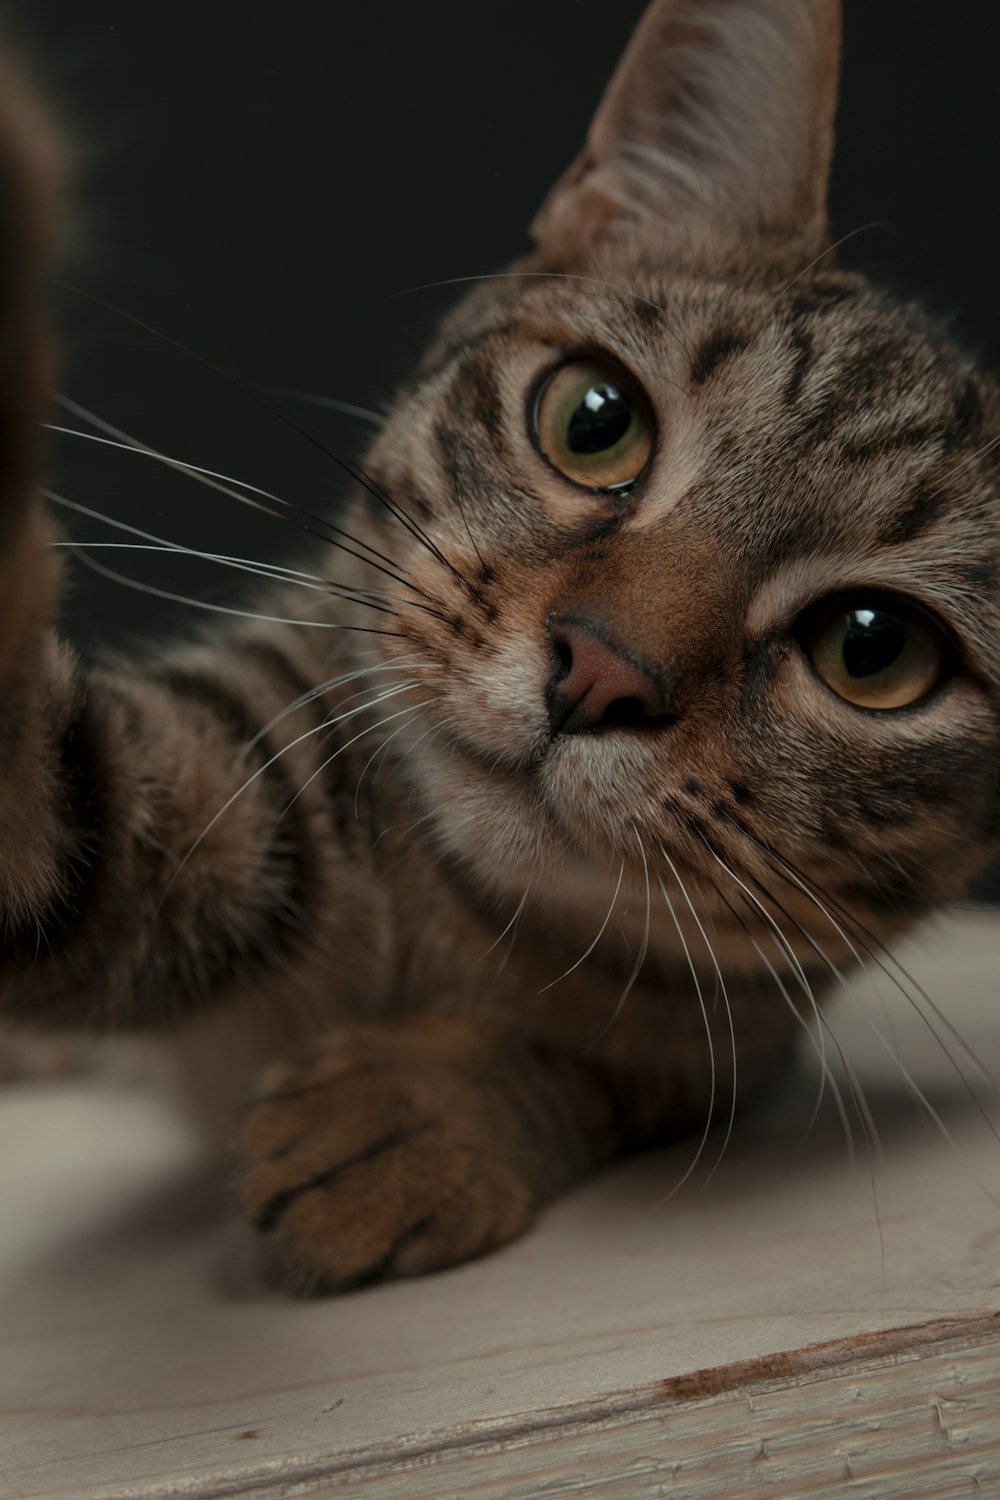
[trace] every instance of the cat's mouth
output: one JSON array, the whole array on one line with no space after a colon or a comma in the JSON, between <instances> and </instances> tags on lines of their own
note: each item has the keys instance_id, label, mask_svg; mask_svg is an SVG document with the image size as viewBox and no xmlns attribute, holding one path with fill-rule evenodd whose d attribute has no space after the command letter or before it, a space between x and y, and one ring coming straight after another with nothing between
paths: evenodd
<instances>
[{"instance_id":1,"label":"cat's mouth","mask_svg":"<svg viewBox=\"0 0 1000 1500\"><path fill-rule=\"evenodd\" d=\"M618 843L625 828L630 834L636 818L663 833L662 800L650 785L650 735L630 725L623 725L619 732L565 736L542 733L523 745L484 744L458 726L452 726L443 742L447 759L463 758L485 800L506 802L511 819L528 812L540 830L545 825L563 841L582 847Z\"/></svg>"},{"instance_id":2,"label":"cat's mouth","mask_svg":"<svg viewBox=\"0 0 1000 1500\"><path fill-rule=\"evenodd\" d=\"M505 775L511 779L527 781L537 775L551 751L551 741L547 738L520 749L512 748L498 743L488 746L479 743L456 727L452 726L445 735L445 742L452 752L457 752L489 776Z\"/></svg>"}]
</instances>

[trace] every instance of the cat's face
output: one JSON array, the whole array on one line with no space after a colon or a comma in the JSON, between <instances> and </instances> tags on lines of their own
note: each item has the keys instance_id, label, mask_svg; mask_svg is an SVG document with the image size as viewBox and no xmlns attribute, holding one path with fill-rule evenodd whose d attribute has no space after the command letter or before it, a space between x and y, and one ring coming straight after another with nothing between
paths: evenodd
<instances>
[{"instance_id":1,"label":"cat's face","mask_svg":"<svg viewBox=\"0 0 1000 1500\"><path fill-rule=\"evenodd\" d=\"M836 6L818 0L654 5L612 85L581 161L556 188L537 225L538 254L484 286L450 319L376 445L369 468L412 527L370 501L364 520L414 591L386 650L413 661L423 709L407 727L411 767L443 843L488 889L578 897L583 891L685 876L735 902L782 881L782 899L802 914L812 901L795 883L812 881L867 921L891 924L956 891L992 847L997 810L1000 536L998 391L912 310L897 308L831 264L823 216L836 55Z\"/></svg>"}]
</instances>

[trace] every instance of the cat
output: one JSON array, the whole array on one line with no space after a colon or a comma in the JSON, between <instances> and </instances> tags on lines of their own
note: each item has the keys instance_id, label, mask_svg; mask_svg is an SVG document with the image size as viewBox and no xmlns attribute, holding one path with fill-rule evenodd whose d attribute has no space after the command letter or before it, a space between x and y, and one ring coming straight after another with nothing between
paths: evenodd
<instances>
[{"instance_id":1,"label":"cat","mask_svg":"<svg viewBox=\"0 0 1000 1500\"><path fill-rule=\"evenodd\" d=\"M59 203L58 146L17 80L1 97L0 720L0 1015L40 1031L159 1032L237 1130L237 1195L272 1271L294 1289L324 1293L450 1266L510 1242L552 1198L618 1156L690 1131L695 1162L739 1106L782 1082L803 1044L824 1052L819 1002L838 974L962 891L999 849L1000 389L914 307L898 305L835 262L825 219L840 45L838 0L652 0L608 87L582 151L537 213L531 253L460 302L402 391L335 517L290 512L316 536L315 573L268 595L258 618L120 666L83 662L51 629L60 580L39 491L40 425L52 377L42 291Z\"/></svg>"}]
</instances>

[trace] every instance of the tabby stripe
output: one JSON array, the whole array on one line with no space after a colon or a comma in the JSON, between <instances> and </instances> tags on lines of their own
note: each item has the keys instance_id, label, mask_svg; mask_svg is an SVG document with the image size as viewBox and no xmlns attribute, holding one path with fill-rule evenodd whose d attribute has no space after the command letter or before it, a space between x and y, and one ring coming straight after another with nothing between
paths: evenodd
<instances>
[{"instance_id":1,"label":"tabby stripe","mask_svg":"<svg viewBox=\"0 0 1000 1500\"><path fill-rule=\"evenodd\" d=\"M396 1268L395 1264L401 1252L409 1245L427 1233L433 1223L435 1217L435 1213L427 1213L411 1226L400 1233L382 1259L341 1285L342 1290L370 1285L386 1279L394 1273Z\"/></svg>"},{"instance_id":2,"label":"tabby stripe","mask_svg":"<svg viewBox=\"0 0 1000 1500\"><path fill-rule=\"evenodd\" d=\"M710 334L704 341L696 353L691 370L691 383L695 386L705 385L716 372L720 365L732 357L745 351L748 346L747 340L741 335L731 330L717 330Z\"/></svg>"},{"instance_id":3,"label":"tabby stripe","mask_svg":"<svg viewBox=\"0 0 1000 1500\"><path fill-rule=\"evenodd\" d=\"M455 410L465 419L469 416L479 425L487 437L495 453L502 456L506 448L503 423L503 409L494 362L484 351L477 351L477 356L466 359L456 372L450 392Z\"/></svg>"},{"instance_id":4,"label":"tabby stripe","mask_svg":"<svg viewBox=\"0 0 1000 1500\"><path fill-rule=\"evenodd\" d=\"M802 392L806 377L814 359L815 353L813 336L806 331L799 331L792 335L791 344L793 355L792 369L784 393L784 404L790 408L795 406Z\"/></svg>"},{"instance_id":5,"label":"tabby stripe","mask_svg":"<svg viewBox=\"0 0 1000 1500\"><path fill-rule=\"evenodd\" d=\"M291 1205L304 1195L328 1187L344 1172L351 1168L373 1160L380 1155L390 1151L411 1137L415 1132L397 1130L383 1137L356 1154L337 1163L299 1184L279 1191L272 1196L254 1218L254 1226L258 1233L267 1234L274 1230Z\"/></svg>"},{"instance_id":6,"label":"tabby stripe","mask_svg":"<svg viewBox=\"0 0 1000 1500\"><path fill-rule=\"evenodd\" d=\"M906 507L895 517L881 534L878 540L884 545L900 545L914 540L929 528L949 510L950 500L946 493L939 488L924 484L913 493Z\"/></svg>"},{"instance_id":7,"label":"tabby stripe","mask_svg":"<svg viewBox=\"0 0 1000 1500\"><path fill-rule=\"evenodd\" d=\"M287 707L299 702L301 710L310 712L317 729L325 728L328 712L323 695L315 692L318 685L302 675L292 663L287 653L275 644L255 640L241 643L241 653L255 661L274 679L292 692Z\"/></svg>"},{"instance_id":8,"label":"tabby stripe","mask_svg":"<svg viewBox=\"0 0 1000 1500\"><path fill-rule=\"evenodd\" d=\"M957 437L952 429L924 423L919 423L862 440L844 443L842 451L843 458L849 462L864 462L871 458L923 447L950 447Z\"/></svg>"},{"instance_id":9,"label":"tabby stripe","mask_svg":"<svg viewBox=\"0 0 1000 1500\"><path fill-rule=\"evenodd\" d=\"M300 1086L284 1089L280 1089L258 1096L254 1102L254 1109L261 1109L272 1105L301 1099L317 1092L339 1090L361 1077L386 1070L385 1064L372 1063L358 1066L332 1076L324 1077ZM282 1148L282 1154L290 1147Z\"/></svg>"}]
</instances>

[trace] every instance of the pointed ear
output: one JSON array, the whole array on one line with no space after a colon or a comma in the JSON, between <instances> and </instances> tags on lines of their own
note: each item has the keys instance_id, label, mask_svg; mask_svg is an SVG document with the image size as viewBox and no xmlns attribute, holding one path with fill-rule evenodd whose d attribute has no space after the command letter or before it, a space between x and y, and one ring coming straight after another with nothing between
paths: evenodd
<instances>
[{"instance_id":1,"label":"pointed ear","mask_svg":"<svg viewBox=\"0 0 1000 1500\"><path fill-rule=\"evenodd\" d=\"M653 0L626 50L594 118L583 152L552 190L531 229L542 250L561 261L635 225L645 225L673 255L703 264L727 260L750 236L793 236L819 240L824 233L840 50L840 0Z\"/></svg>"}]
</instances>

